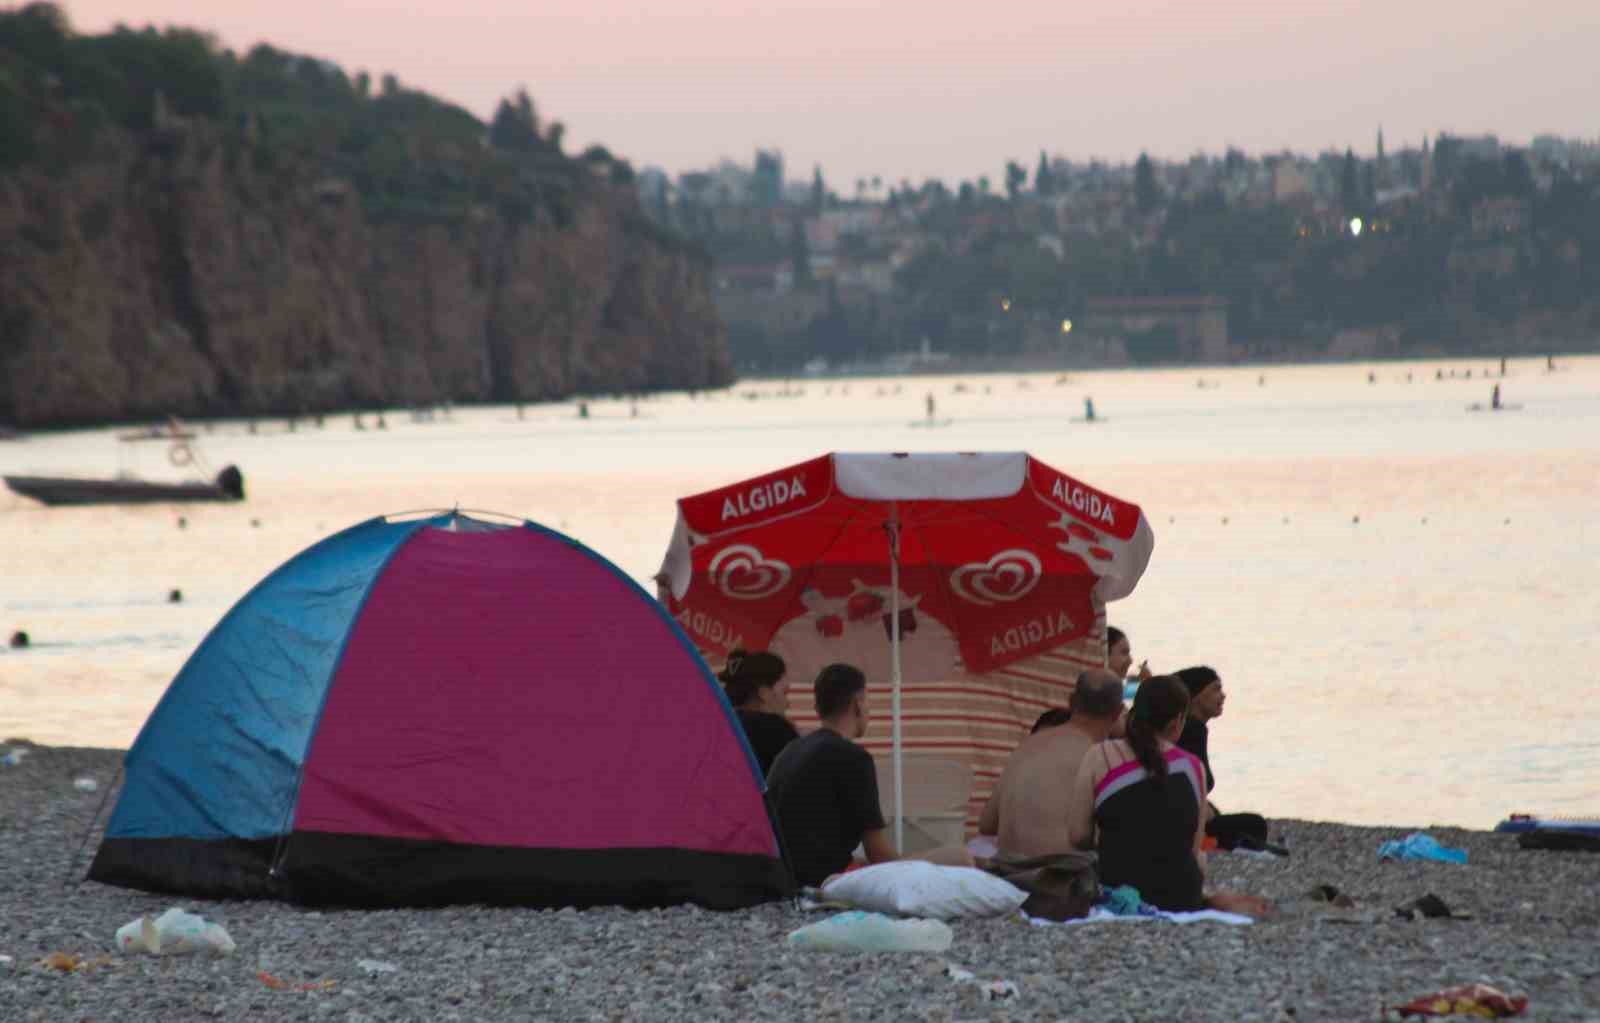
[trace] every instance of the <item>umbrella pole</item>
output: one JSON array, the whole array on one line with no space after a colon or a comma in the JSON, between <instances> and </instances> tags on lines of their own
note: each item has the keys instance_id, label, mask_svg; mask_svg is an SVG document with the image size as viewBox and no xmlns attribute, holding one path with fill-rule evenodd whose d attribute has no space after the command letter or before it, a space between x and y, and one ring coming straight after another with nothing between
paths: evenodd
<instances>
[{"instance_id":1,"label":"umbrella pole","mask_svg":"<svg viewBox=\"0 0 1600 1023\"><path fill-rule=\"evenodd\" d=\"M903 809L904 805L902 751L900 630L899 595L900 536L897 503L891 503L889 529L891 572L891 636L892 725L893 729L892 750L893 777L895 793L895 850L897 856L904 854L903 835Z\"/></svg>"}]
</instances>

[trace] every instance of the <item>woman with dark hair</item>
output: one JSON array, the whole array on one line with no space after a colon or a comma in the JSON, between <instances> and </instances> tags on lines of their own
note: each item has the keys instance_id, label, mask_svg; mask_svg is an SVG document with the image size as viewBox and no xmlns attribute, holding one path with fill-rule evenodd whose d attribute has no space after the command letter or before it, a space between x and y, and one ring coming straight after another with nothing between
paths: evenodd
<instances>
[{"instance_id":1,"label":"woman with dark hair","mask_svg":"<svg viewBox=\"0 0 1600 1023\"><path fill-rule=\"evenodd\" d=\"M1264 900L1230 893L1205 894L1204 820L1205 774L1198 758L1174 745L1186 721L1190 692L1179 678L1158 675L1141 684L1128 717L1126 739L1110 739L1086 753L1079 771L1070 809L1070 836L1077 847L1097 849L1101 879L1106 886L1132 885L1144 901L1164 910L1182 913L1209 907L1259 915L1269 910Z\"/></svg>"},{"instance_id":2,"label":"woman with dark hair","mask_svg":"<svg viewBox=\"0 0 1600 1023\"><path fill-rule=\"evenodd\" d=\"M1127 679L1133 663L1130 641L1124 631L1109 625L1106 630L1107 656L1106 667L1120 678ZM1140 663L1137 678L1141 682L1153 677L1147 662Z\"/></svg>"},{"instance_id":3,"label":"woman with dark hair","mask_svg":"<svg viewBox=\"0 0 1600 1023\"><path fill-rule=\"evenodd\" d=\"M779 655L764 651L748 652L737 648L729 656L722 672L718 675L730 703L734 708L764 777L783 748L798 737L798 732L784 715L788 708L788 683L785 679L786 665Z\"/></svg>"},{"instance_id":4,"label":"woman with dark hair","mask_svg":"<svg viewBox=\"0 0 1600 1023\"><path fill-rule=\"evenodd\" d=\"M1143 900L1166 911L1193 911L1204 907L1203 835L1204 773L1197 759L1174 745L1185 723L1189 699L1186 687L1174 676L1157 676L1140 686L1127 721L1127 738L1109 740L1091 749L1082 762L1071 807L1070 835L1077 847L1097 849L1102 883L1108 886L1130 885L1138 889Z\"/></svg>"}]
</instances>

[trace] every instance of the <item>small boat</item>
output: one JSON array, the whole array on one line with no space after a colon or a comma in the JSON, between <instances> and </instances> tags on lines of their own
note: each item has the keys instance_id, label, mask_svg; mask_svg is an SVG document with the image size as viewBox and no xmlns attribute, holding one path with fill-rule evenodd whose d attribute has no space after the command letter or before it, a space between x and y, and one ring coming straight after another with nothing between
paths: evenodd
<instances>
[{"instance_id":1,"label":"small boat","mask_svg":"<svg viewBox=\"0 0 1600 1023\"><path fill-rule=\"evenodd\" d=\"M243 475L233 464L222 468L213 481L162 482L128 478L99 479L67 477L5 476L3 480L12 491L50 505L71 505L215 501L224 502L244 500Z\"/></svg>"}]
</instances>

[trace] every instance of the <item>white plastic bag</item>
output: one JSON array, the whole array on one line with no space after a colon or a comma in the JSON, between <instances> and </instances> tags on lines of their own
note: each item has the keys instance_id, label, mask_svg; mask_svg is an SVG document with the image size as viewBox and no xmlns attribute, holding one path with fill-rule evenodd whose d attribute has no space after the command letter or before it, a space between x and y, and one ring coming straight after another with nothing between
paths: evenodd
<instances>
[{"instance_id":1,"label":"white plastic bag","mask_svg":"<svg viewBox=\"0 0 1600 1023\"><path fill-rule=\"evenodd\" d=\"M953 940L953 933L948 925L936 920L913 920L895 919L876 913L849 911L832 916L792 932L787 939L789 945L799 948L829 951L903 951L940 952L948 949Z\"/></svg>"},{"instance_id":2,"label":"white plastic bag","mask_svg":"<svg viewBox=\"0 0 1600 1023\"><path fill-rule=\"evenodd\" d=\"M125 953L142 951L157 955L183 954L204 951L219 955L232 953L237 947L228 932L219 924L210 922L181 908L173 907L158 917L144 916L125 925L116 932L116 946Z\"/></svg>"},{"instance_id":3,"label":"white plastic bag","mask_svg":"<svg viewBox=\"0 0 1600 1023\"><path fill-rule=\"evenodd\" d=\"M921 861L890 861L851 871L835 878L822 887L825 899L879 912L941 919L1000 916L1015 912L1028 897L1026 892L1002 879L975 868L937 865Z\"/></svg>"}]
</instances>

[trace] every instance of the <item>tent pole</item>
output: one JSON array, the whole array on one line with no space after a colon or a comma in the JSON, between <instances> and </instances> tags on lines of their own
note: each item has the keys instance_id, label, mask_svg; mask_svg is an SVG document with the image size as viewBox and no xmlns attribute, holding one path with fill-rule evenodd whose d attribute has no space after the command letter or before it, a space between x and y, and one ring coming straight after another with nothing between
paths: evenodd
<instances>
[{"instance_id":1,"label":"tent pole","mask_svg":"<svg viewBox=\"0 0 1600 1023\"><path fill-rule=\"evenodd\" d=\"M897 856L904 854L903 835L903 809L904 805L902 752L901 695L902 678L900 648L899 570L900 564L900 533L897 503L891 502L889 530L891 571L891 663L893 746L892 754L895 797L895 828L894 843Z\"/></svg>"}]
</instances>

